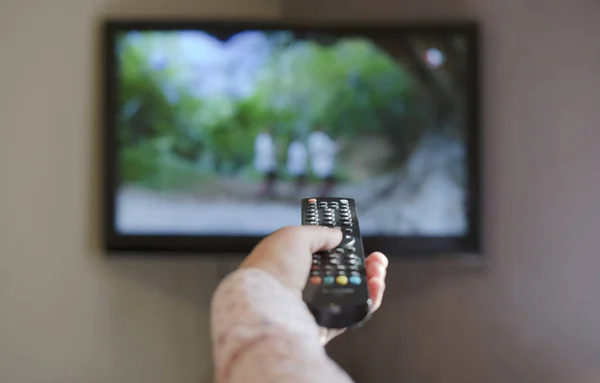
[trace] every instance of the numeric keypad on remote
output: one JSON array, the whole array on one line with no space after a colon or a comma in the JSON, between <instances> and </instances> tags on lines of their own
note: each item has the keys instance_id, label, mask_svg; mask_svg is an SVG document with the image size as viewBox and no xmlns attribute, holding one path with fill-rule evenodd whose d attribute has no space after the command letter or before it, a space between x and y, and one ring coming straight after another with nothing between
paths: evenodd
<instances>
[{"instance_id":1,"label":"numeric keypad on remote","mask_svg":"<svg viewBox=\"0 0 600 383\"><path fill-rule=\"evenodd\" d=\"M320 200L316 198L308 199L303 218L303 223L308 225L333 227L342 230L343 238L339 246L331 250L313 255L313 266L309 282L313 284L338 285L344 286L348 284L357 285L363 283L364 276L361 272L361 260L356 254L355 241L355 218L351 212L350 203L347 199L331 200ZM341 276L350 278L337 278Z\"/></svg>"}]
</instances>

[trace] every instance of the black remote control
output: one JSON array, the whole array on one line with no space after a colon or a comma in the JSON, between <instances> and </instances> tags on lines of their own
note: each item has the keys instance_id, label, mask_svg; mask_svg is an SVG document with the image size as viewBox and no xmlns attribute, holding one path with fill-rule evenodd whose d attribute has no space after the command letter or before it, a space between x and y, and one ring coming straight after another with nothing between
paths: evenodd
<instances>
[{"instance_id":1,"label":"black remote control","mask_svg":"<svg viewBox=\"0 0 600 383\"><path fill-rule=\"evenodd\" d=\"M314 254L308 281L303 294L304 300L319 325L328 328L345 328L360 325L370 317L371 300L369 294L364 263L365 255L359 228L355 200L348 198L311 198L302 200L302 224L335 227L341 229L343 236L342 242L334 249Z\"/></svg>"}]
</instances>

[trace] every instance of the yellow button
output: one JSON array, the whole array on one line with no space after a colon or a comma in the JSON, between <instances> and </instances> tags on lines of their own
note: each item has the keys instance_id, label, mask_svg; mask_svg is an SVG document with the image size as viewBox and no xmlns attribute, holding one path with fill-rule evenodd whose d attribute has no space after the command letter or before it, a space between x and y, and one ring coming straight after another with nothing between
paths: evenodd
<instances>
[{"instance_id":1,"label":"yellow button","mask_svg":"<svg viewBox=\"0 0 600 383\"><path fill-rule=\"evenodd\" d=\"M336 278L336 282L341 285L346 285L348 283L348 279L347 276L339 276Z\"/></svg>"}]
</instances>

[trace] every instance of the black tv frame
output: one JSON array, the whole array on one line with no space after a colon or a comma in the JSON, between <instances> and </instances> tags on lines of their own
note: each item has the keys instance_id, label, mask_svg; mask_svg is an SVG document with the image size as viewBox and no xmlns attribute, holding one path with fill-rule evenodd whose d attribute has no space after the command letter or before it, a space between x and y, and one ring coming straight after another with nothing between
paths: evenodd
<instances>
[{"instance_id":1,"label":"black tv frame","mask_svg":"<svg viewBox=\"0 0 600 383\"><path fill-rule=\"evenodd\" d=\"M115 203L118 181L116 127L115 119L116 101L115 93L117 84L116 69L116 56L113 51L116 37L119 32L134 30L209 30L213 33L231 34L244 29L265 30L290 29L298 32L320 30L336 33L360 34L365 33L405 33L424 34L461 33L467 36L471 48L468 54L469 75L467 87L469 104L467 134L467 170L469 174L467 188L469 205L467 206L468 233L461 237L438 237L422 236L408 237L386 236L365 236L363 240L366 252L378 250L392 256L439 256L467 254L482 256L481 210L482 206L480 163L480 76L479 52L480 33L478 23L471 21L447 22L420 22L391 24L373 23L342 23L297 21L183 20L132 20L117 19L104 21L102 28L103 39L102 50L103 67L102 71L103 129L103 247L108 254L200 254L204 255L248 253L263 237L247 236L132 235L118 233L115 226ZM298 206L299 210L298 223L300 223L300 200Z\"/></svg>"}]
</instances>

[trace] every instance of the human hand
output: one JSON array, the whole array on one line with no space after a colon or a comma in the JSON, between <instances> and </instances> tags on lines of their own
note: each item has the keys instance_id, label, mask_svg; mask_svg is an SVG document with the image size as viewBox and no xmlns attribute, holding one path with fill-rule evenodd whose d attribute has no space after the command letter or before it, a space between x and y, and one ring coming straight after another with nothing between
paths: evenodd
<instances>
[{"instance_id":1,"label":"human hand","mask_svg":"<svg viewBox=\"0 0 600 383\"><path fill-rule=\"evenodd\" d=\"M285 285L300 298L306 283L312 262L312 255L317 252L335 248L342 241L342 232L338 229L316 226L290 226L281 229L263 239L243 261L239 268L259 268L269 273ZM385 279L388 262L387 258L380 252L375 252L366 257L365 264L369 292L372 302L372 312L376 311L381 304L385 287ZM343 331L329 330L323 328L321 332L324 344Z\"/></svg>"}]
</instances>

